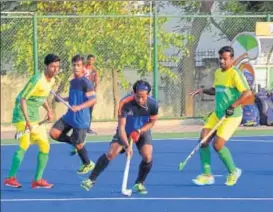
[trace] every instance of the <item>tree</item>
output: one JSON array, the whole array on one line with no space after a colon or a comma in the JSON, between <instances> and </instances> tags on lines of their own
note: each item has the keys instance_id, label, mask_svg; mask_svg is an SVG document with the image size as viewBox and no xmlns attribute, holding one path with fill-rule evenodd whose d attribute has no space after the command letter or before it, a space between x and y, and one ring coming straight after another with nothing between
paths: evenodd
<instances>
[{"instance_id":1,"label":"tree","mask_svg":"<svg viewBox=\"0 0 273 212\"><path fill-rule=\"evenodd\" d=\"M195 65L195 61L194 61L196 49L201 35L203 31L208 25L207 19L203 18L190 18L191 23L190 28L187 33L190 35L190 38L185 46L189 54L188 55L184 55L179 64L178 68L181 75L181 81L183 82L183 86L180 99L181 99L181 116L185 115L186 116L193 116L193 99L189 95L190 91L192 91L194 87ZM181 7L186 11L193 12L196 14L210 14L211 9L214 2L213 1L191 2L193 1L175 2L172 3L176 6ZM183 27L180 31L184 32Z\"/></svg>"},{"instance_id":2,"label":"tree","mask_svg":"<svg viewBox=\"0 0 273 212\"><path fill-rule=\"evenodd\" d=\"M222 37L226 37L230 41L238 34L245 31L255 31L256 22L261 21L266 21L265 18L247 17L249 18L241 18L235 17L237 18L226 18L220 21L217 21L212 18L211 19L212 24L218 28L222 33ZM250 14L248 15L262 14L266 15L268 11L269 12L273 12L273 5L271 2L251 1L246 1L230 0L232 1L225 2L221 2L220 5L220 9L231 15Z\"/></svg>"},{"instance_id":3,"label":"tree","mask_svg":"<svg viewBox=\"0 0 273 212\"><path fill-rule=\"evenodd\" d=\"M181 81L183 82L183 86L181 94L181 104L182 106L181 115L192 116L193 114L193 101L188 95L189 91L194 88L195 64L195 54L198 43L202 33L211 23L215 25L222 33L222 38L227 37L230 41L239 33L245 31L255 31L255 25L256 21L265 21L265 18L225 18L219 21L216 20L211 17L209 21L205 18L191 18L187 20L191 23L189 27L185 29L185 23L180 28L181 33L187 33L191 39L188 39L187 43L186 48L189 54L183 55L180 61L179 66L179 71L181 74ZM273 6L272 2L266 2L252 1L246 2L244 1L232 0L224 2L220 1L213 1L209 0L200 2L198 1L190 1L186 0L184 1L172 1L173 5L182 9L185 13L192 14L203 14L210 15L213 4L216 3L220 6L220 10L228 14L244 14L248 12L253 14L253 12L258 13L265 12L269 12L273 10ZM185 21L185 18L181 18L181 23Z\"/></svg>"},{"instance_id":4,"label":"tree","mask_svg":"<svg viewBox=\"0 0 273 212\"><path fill-rule=\"evenodd\" d=\"M118 86L128 87L128 83L123 76L123 71L126 66L136 70L142 75L152 71L153 68L150 54L152 50L149 44L150 30L150 23L151 19L148 17L111 17L105 18L104 16L91 18L86 16L93 14L115 14L119 15L134 14L146 14L150 8L145 5L135 7L129 2L125 1L119 2L113 1L109 2L101 1L93 1L89 2L36 2L37 15L57 14L68 15L66 14L83 15L87 17L77 17L73 18L67 17L50 17L38 18L39 67L42 67L42 60L47 53L53 52L61 56L62 60L62 68L65 70L70 70L70 59L74 54L79 53L86 55L91 52L98 58L97 63L99 70L105 73L111 72L113 81L113 92L115 107L117 109L117 102L119 98L118 91ZM28 72L32 71L31 59L33 53L31 49L27 51L21 51L31 40L29 36L21 36L24 34L32 35L32 29L26 25L20 25L15 35L17 37L12 44L11 50L21 57L15 58L18 71L22 66L27 64ZM174 46L182 50L186 48L183 45L184 36L173 33L164 32L162 26L167 19L161 19L159 25L159 38L162 43L158 53L160 59L166 59L165 49ZM60 92L67 88L67 82L70 75L67 71L65 75L60 76L59 85L57 89ZM175 75L167 68L160 66L161 73L175 77ZM168 58L173 61L177 60L176 56ZM113 116L118 112L115 108ZM14 48L19 45L22 48Z\"/></svg>"}]
</instances>

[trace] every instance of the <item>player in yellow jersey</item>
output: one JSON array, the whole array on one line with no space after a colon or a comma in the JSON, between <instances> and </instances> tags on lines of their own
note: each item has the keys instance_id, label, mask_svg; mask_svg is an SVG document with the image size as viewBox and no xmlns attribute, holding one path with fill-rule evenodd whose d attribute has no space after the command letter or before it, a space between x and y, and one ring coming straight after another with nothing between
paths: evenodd
<instances>
[{"instance_id":1,"label":"player in yellow jersey","mask_svg":"<svg viewBox=\"0 0 273 212\"><path fill-rule=\"evenodd\" d=\"M45 126L41 126L34 129L31 127L39 122L39 110L42 105L47 112L47 119L50 121L53 117L51 109L47 101L51 89L55 82L54 76L56 75L60 68L60 58L54 54L50 54L45 57L44 63L46 67L45 71L36 74L32 76L21 92L17 95L13 112L13 123L16 127L17 131L23 131L28 128L31 132L22 136L19 141L19 147L13 156L12 165L7 178L4 183L7 186L18 188L22 185L17 181L16 176L21 163L23 161L24 155L30 144L36 143L39 148L36 171L34 179L32 183L32 188L51 188L53 185L42 179L43 173L47 164L50 147Z\"/></svg>"},{"instance_id":2,"label":"player in yellow jersey","mask_svg":"<svg viewBox=\"0 0 273 212\"><path fill-rule=\"evenodd\" d=\"M242 117L242 109L241 105L251 94L251 92L247 82L242 72L233 66L233 61L234 51L232 47L226 46L219 49L219 54L220 68L216 70L213 87L208 89L199 89L191 93L191 95L202 94L215 95L215 110L209 117L202 131L200 140L202 140L224 115L226 118L217 130L215 134L200 148L200 153L202 168L202 174L193 179L193 183L197 185L209 185L215 182L211 169L211 157L209 145L209 142L214 139L213 143L213 147L226 167L229 173L226 180L225 185L232 186L236 184L242 172L241 169L237 168L229 150L225 145L225 144L234 133L241 123Z\"/></svg>"}]
</instances>

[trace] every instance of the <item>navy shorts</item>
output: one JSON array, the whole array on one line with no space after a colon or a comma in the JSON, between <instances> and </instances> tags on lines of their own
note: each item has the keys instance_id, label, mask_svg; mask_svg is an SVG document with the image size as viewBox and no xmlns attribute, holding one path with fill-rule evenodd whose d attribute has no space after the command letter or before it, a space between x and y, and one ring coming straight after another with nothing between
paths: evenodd
<instances>
[{"instance_id":1,"label":"navy shorts","mask_svg":"<svg viewBox=\"0 0 273 212\"><path fill-rule=\"evenodd\" d=\"M150 131L146 131L148 132L144 132L140 137L139 140L136 144L137 147L140 152L140 148L141 149L143 145L148 144L148 145L152 145L152 138L151 133ZM117 143L121 145L122 146L124 146L124 144L121 140L117 131L116 133L113 137L111 143L111 144L113 143ZM122 153L124 152L123 150ZM129 136L128 137L129 139Z\"/></svg>"},{"instance_id":2,"label":"navy shorts","mask_svg":"<svg viewBox=\"0 0 273 212\"><path fill-rule=\"evenodd\" d=\"M71 140L73 143L71 144L80 144L84 142L86 138L87 132L88 129L82 128L74 128L65 122L64 121L61 117L53 126L53 128L57 129L61 131L66 134L72 129L73 130L71 136Z\"/></svg>"}]
</instances>

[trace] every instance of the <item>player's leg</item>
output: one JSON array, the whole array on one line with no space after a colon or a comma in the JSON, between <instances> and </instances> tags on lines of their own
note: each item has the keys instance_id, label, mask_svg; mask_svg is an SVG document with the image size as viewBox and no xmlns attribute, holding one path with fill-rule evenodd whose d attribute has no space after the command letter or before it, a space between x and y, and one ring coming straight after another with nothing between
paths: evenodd
<instances>
[{"instance_id":1,"label":"player's leg","mask_svg":"<svg viewBox=\"0 0 273 212\"><path fill-rule=\"evenodd\" d=\"M87 129L73 128L73 132L71 136L71 141L73 146L77 149L78 155L80 157L82 164L80 168L78 169L77 173L80 174L85 174L93 170L95 164L92 160L91 162L88 156L88 153L84 144L85 138L86 140Z\"/></svg>"},{"instance_id":2,"label":"player's leg","mask_svg":"<svg viewBox=\"0 0 273 212\"><path fill-rule=\"evenodd\" d=\"M153 154L152 140L151 133L149 132L145 132L145 133L141 135L139 141L137 142L137 146L139 150L139 152L142 157L142 159L139 165L139 170L137 178L135 184L133 188L134 191L139 193L142 194L147 194L148 192L144 185L144 183L152 167L152 152Z\"/></svg>"},{"instance_id":3,"label":"player's leg","mask_svg":"<svg viewBox=\"0 0 273 212\"><path fill-rule=\"evenodd\" d=\"M87 180L82 181L81 185L84 189L89 190L93 187L98 177L105 169L109 164L111 160L113 160L119 153L124 152L123 149L124 149L118 135L117 134L114 136L109 149L107 153L102 154L98 160L97 161L94 169Z\"/></svg>"},{"instance_id":4,"label":"player's leg","mask_svg":"<svg viewBox=\"0 0 273 212\"><path fill-rule=\"evenodd\" d=\"M71 137L66 134L72 129L72 127L65 123L62 119L62 118L55 122L55 123L52 127L50 131L50 137L54 140L61 142L66 142L64 143L72 144L71 141Z\"/></svg>"},{"instance_id":5,"label":"player's leg","mask_svg":"<svg viewBox=\"0 0 273 212\"><path fill-rule=\"evenodd\" d=\"M36 129L31 132L31 140L35 141L39 148L39 152L37 158L37 165L33 183L32 184L32 188L52 188L53 186L53 184L49 184L47 181L42 178L43 176L44 171L47 165L48 160L48 156L50 149L50 145L48 140L47 133L45 126L40 126L40 127Z\"/></svg>"},{"instance_id":6,"label":"player's leg","mask_svg":"<svg viewBox=\"0 0 273 212\"><path fill-rule=\"evenodd\" d=\"M93 131L91 126L92 122L92 116L94 108L94 106L93 106L91 107L90 108L90 119L89 128L87 132L87 133L92 134L94 134L95 136L96 132L94 131Z\"/></svg>"},{"instance_id":7,"label":"player's leg","mask_svg":"<svg viewBox=\"0 0 273 212\"><path fill-rule=\"evenodd\" d=\"M207 141L207 142L202 145L199 152L200 153L200 157L202 170L202 174L198 175L195 179L192 180L194 184L199 185L209 185L214 183L214 178L212 174L211 167L211 154L209 145L210 141L214 138L215 134L215 132ZM216 116L215 113L211 113L211 114L208 119L206 124L204 126L201 133L199 143L204 137L208 136L207 135L210 131L216 124L219 121Z\"/></svg>"},{"instance_id":8,"label":"player's leg","mask_svg":"<svg viewBox=\"0 0 273 212\"><path fill-rule=\"evenodd\" d=\"M93 106L94 107L93 105L91 108L90 106L90 116L89 129L87 131L88 134L94 134L95 136L96 132L95 132L91 129L92 117ZM78 152L77 153L77 148L75 148L73 147L70 153L71 156L73 156L77 154ZM85 145L85 141L84 144L82 145Z\"/></svg>"},{"instance_id":9,"label":"player's leg","mask_svg":"<svg viewBox=\"0 0 273 212\"><path fill-rule=\"evenodd\" d=\"M22 161L23 161L24 155L28 148L30 144L30 134L26 134L22 136L19 141L19 146L15 153L14 153L12 161L12 164L8 174L8 178L5 179L4 184L7 186L18 188L22 187L21 186L21 184L17 181L16 176ZM16 123L15 126L17 131L20 132L25 130L25 122L19 122L21 123Z\"/></svg>"},{"instance_id":10,"label":"player's leg","mask_svg":"<svg viewBox=\"0 0 273 212\"><path fill-rule=\"evenodd\" d=\"M229 149L225 146L226 140L227 142L234 133L240 124L242 119L242 117L231 117L226 119L223 123L218 129L217 134L215 138L213 146L215 150L218 154L220 158L223 162L227 169L229 173L225 184L228 186L232 186L236 184L242 172L238 167L237 169Z\"/></svg>"}]
</instances>

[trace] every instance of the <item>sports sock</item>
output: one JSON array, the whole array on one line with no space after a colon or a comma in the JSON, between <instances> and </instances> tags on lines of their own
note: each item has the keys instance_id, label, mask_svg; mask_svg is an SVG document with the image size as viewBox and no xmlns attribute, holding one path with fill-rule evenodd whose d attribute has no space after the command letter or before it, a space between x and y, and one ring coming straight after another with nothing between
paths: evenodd
<instances>
[{"instance_id":1,"label":"sports sock","mask_svg":"<svg viewBox=\"0 0 273 212\"><path fill-rule=\"evenodd\" d=\"M211 157L210 148L208 145L207 147L201 148L200 149L201 167L202 165L202 173L207 175L211 175Z\"/></svg>"},{"instance_id":2,"label":"sports sock","mask_svg":"<svg viewBox=\"0 0 273 212\"><path fill-rule=\"evenodd\" d=\"M146 162L142 160L139 166L139 171L138 176L136 182L137 183L142 183L144 182L152 167L152 161L151 161L147 163Z\"/></svg>"},{"instance_id":3,"label":"sports sock","mask_svg":"<svg viewBox=\"0 0 273 212\"><path fill-rule=\"evenodd\" d=\"M90 160L89 160L87 151L85 147L83 146L79 151L78 149L78 154L80 158L81 159L83 164L85 165L90 163Z\"/></svg>"},{"instance_id":4,"label":"sports sock","mask_svg":"<svg viewBox=\"0 0 273 212\"><path fill-rule=\"evenodd\" d=\"M21 163L24 157L25 151L25 150L20 147L19 147L17 151L15 152L13 157L12 164L11 168L9 172L8 177L15 177L17 173Z\"/></svg>"},{"instance_id":5,"label":"sports sock","mask_svg":"<svg viewBox=\"0 0 273 212\"><path fill-rule=\"evenodd\" d=\"M39 152L37 159L37 164L35 176L35 181L40 180L42 177L47 164L48 158L48 154L46 153Z\"/></svg>"},{"instance_id":6,"label":"sports sock","mask_svg":"<svg viewBox=\"0 0 273 212\"><path fill-rule=\"evenodd\" d=\"M230 152L228 148L224 146L218 153L220 158L221 159L228 170L229 173L235 172L233 171L237 168L236 167L234 163L233 159Z\"/></svg>"},{"instance_id":7,"label":"sports sock","mask_svg":"<svg viewBox=\"0 0 273 212\"><path fill-rule=\"evenodd\" d=\"M89 177L92 181L96 181L97 178L103 171L108 165L110 161L108 159L104 153L97 161L94 169L90 175Z\"/></svg>"}]
</instances>

